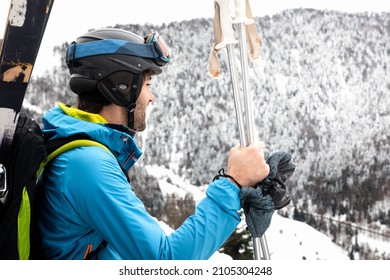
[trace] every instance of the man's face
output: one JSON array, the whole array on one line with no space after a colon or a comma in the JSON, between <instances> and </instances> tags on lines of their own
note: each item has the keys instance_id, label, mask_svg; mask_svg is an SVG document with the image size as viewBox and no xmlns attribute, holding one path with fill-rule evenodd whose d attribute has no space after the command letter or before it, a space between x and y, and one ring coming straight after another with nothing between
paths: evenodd
<instances>
[{"instance_id":1,"label":"man's face","mask_svg":"<svg viewBox=\"0 0 390 280\"><path fill-rule=\"evenodd\" d=\"M152 78L151 74L146 74L145 77L141 92L136 102L136 105L134 113L134 129L137 131L143 131L146 127L146 114L147 108L149 104L150 103L154 101L154 97L152 93L150 88L151 84L151 80Z\"/></svg>"}]
</instances>

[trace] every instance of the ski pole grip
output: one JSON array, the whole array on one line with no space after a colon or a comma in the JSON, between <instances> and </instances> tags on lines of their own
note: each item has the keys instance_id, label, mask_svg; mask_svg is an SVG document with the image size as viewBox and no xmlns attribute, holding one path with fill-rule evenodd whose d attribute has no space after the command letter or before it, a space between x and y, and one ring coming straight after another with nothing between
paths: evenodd
<instances>
[{"instance_id":1,"label":"ski pole grip","mask_svg":"<svg viewBox=\"0 0 390 280\"><path fill-rule=\"evenodd\" d=\"M246 16L247 7L247 0L234 0L235 8L235 18L234 23L238 23L251 24L255 21L251 19Z\"/></svg>"},{"instance_id":2,"label":"ski pole grip","mask_svg":"<svg viewBox=\"0 0 390 280\"><path fill-rule=\"evenodd\" d=\"M219 7L220 15L220 23L222 36L221 37L221 42L215 46L216 49L220 49L224 47L229 44L234 44L238 41L234 38L234 32L232 26L232 21L230 9L230 0L215 0Z\"/></svg>"}]
</instances>

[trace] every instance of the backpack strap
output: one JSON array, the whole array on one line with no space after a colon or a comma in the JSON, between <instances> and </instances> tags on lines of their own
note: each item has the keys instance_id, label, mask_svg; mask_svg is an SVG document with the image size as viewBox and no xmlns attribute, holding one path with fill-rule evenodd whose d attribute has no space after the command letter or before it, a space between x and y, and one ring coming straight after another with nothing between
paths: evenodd
<instances>
[{"instance_id":1,"label":"backpack strap","mask_svg":"<svg viewBox=\"0 0 390 280\"><path fill-rule=\"evenodd\" d=\"M45 166L53 159L61 154L78 147L80 147L97 146L102 148L109 152L115 159L115 157L112 153L107 147L100 143L92 140L86 139L77 139L79 140L74 140L67 143L63 145L56 149L48 155L46 160L41 163L39 168L37 172L37 179L40 176Z\"/></svg>"}]
</instances>

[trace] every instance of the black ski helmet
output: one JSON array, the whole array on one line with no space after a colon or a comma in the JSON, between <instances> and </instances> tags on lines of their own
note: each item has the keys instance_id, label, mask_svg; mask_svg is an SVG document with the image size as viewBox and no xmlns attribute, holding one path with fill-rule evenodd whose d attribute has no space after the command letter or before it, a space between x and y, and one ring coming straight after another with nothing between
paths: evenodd
<instances>
[{"instance_id":1,"label":"black ski helmet","mask_svg":"<svg viewBox=\"0 0 390 280\"><path fill-rule=\"evenodd\" d=\"M164 41L157 33L150 34L143 38L131 32L119 29L111 28L105 28L86 33L70 44L68 48L66 60L71 76L69 83L71 90L78 95L95 90L99 90L102 95L111 102L120 106L126 107L129 113L129 127L133 129L135 103L141 91L144 80L144 71L151 71L155 76L161 73L161 67L169 62L169 53Z\"/></svg>"}]
</instances>

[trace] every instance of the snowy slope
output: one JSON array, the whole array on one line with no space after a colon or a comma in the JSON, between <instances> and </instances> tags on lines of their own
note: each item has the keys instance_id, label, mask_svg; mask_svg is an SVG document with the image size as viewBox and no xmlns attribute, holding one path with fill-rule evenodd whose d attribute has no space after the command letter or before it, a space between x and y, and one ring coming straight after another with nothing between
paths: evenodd
<instances>
[{"instance_id":1,"label":"snowy slope","mask_svg":"<svg viewBox=\"0 0 390 280\"><path fill-rule=\"evenodd\" d=\"M330 238L304 223L286 218L275 213L272 220L270 228L266 231L266 236L269 248L270 256L272 260L300 260L304 259L311 260L348 260L347 252L332 242ZM178 176L174 175L171 171L159 166L146 166L147 171L157 177L163 195L174 194L180 197L184 197L187 192L191 192L197 202L204 197L204 192L199 188L188 183ZM231 257L217 252L211 259L231 259ZM173 230L163 222L159 222L167 234L171 233ZM244 221L238 226L245 227Z\"/></svg>"},{"instance_id":2,"label":"snowy slope","mask_svg":"<svg viewBox=\"0 0 390 280\"><path fill-rule=\"evenodd\" d=\"M266 231L266 236L269 247L271 259L276 260L300 260L304 259L311 260L348 260L347 252L332 242L330 238L307 224L286 218L274 213L270 228Z\"/></svg>"}]
</instances>

